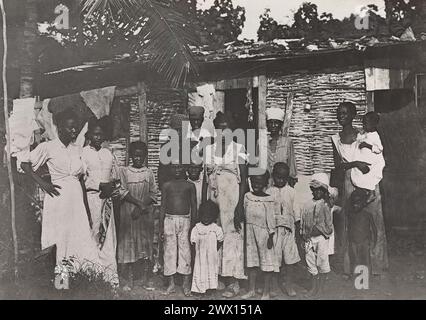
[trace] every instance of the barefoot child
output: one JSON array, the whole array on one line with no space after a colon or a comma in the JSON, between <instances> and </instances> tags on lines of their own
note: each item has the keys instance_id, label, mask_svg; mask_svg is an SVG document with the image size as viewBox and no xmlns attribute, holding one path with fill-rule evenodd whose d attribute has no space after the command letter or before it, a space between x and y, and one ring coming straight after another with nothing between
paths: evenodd
<instances>
[{"instance_id":1,"label":"barefoot child","mask_svg":"<svg viewBox=\"0 0 426 320\"><path fill-rule=\"evenodd\" d=\"M248 276L249 280L249 291L241 298L246 299L254 297L256 293L255 289L256 279L259 270L263 273L264 279L264 286L262 300L270 299L270 292L271 276L274 271L278 272L273 246L273 238L275 231L275 207L274 198L264 192L269 180L269 173L267 170L264 175L250 176L252 192L245 194L244 202L244 206L246 217L246 227L247 239L246 244Z\"/></svg>"},{"instance_id":2,"label":"barefoot child","mask_svg":"<svg viewBox=\"0 0 426 320\"><path fill-rule=\"evenodd\" d=\"M350 204L348 218L348 229L349 251L349 256L352 274L355 274L355 268L360 265L366 266L370 269L370 248L374 246L377 240L377 230L371 213L366 209L369 193L362 189L355 189L350 196Z\"/></svg>"},{"instance_id":3,"label":"barefoot child","mask_svg":"<svg viewBox=\"0 0 426 320\"><path fill-rule=\"evenodd\" d=\"M147 154L147 147L145 143L138 141L130 144L129 152L132 164L131 166L120 168L119 173L122 186L128 191L129 195L141 202L143 206L139 207L127 201L122 202L120 213L118 232L118 261L122 266L124 271L128 273L130 289L133 283L133 276L137 262L142 262L143 282L145 289L153 290L150 280L150 274L152 270L153 254L154 221L153 212L153 205L157 199L157 188L153 171L144 165Z\"/></svg>"},{"instance_id":4,"label":"barefoot child","mask_svg":"<svg viewBox=\"0 0 426 320\"><path fill-rule=\"evenodd\" d=\"M275 213L276 229L274 237L274 248L277 261L277 267L281 269L283 260L286 265L286 270L285 289L288 295L292 297L296 296L293 284L294 270L295 264L301 260L299 254L295 239L295 224L296 220L294 211L295 191L288 183L290 169L286 163L278 162L274 165L272 174L274 185L267 189L266 193L270 194L274 198L276 209ZM279 284L278 273L273 280L273 284Z\"/></svg>"},{"instance_id":5,"label":"barefoot child","mask_svg":"<svg viewBox=\"0 0 426 320\"><path fill-rule=\"evenodd\" d=\"M333 230L332 226L331 213L328 203L329 177L324 173L313 174L310 186L313 196L313 200L307 203L302 210L301 217L301 234L305 242L306 263L307 263L309 273L312 275L312 289L308 292L307 297L312 298L320 295L324 285L326 274L330 272L329 257L329 243L328 239Z\"/></svg>"},{"instance_id":6,"label":"barefoot child","mask_svg":"<svg viewBox=\"0 0 426 320\"><path fill-rule=\"evenodd\" d=\"M206 293L206 290L217 289L218 285L219 258L218 251L221 246L222 246L224 237L222 229L214 222L217 221L219 214L219 207L213 201L209 200L200 205L199 212L200 222L196 224L191 233L191 242L195 247L196 254L193 274L192 287L191 291L198 293Z\"/></svg>"},{"instance_id":7,"label":"barefoot child","mask_svg":"<svg viewBox=\"0 0 426 320\"><path fill-rule=\"evenodd\" d=\"M376 197L375 192L376 187L382 179L383 175L383 169L385 166L385 161L383 155L383 148L380 137L377 131L377 127L379 122L379 115L374 112L367 112L363 118L363 125L364 133L360 135L360 139L358 139L359 147L359 151L358 160L368 163L370 169L368 173L363 173L357 168L353 168L351 171L351 179L354 185L359 188L362 188L368 191L368 202L374 201Z\"/></svg>"},{"instance_id":8,"label":"barefoot child","mask_svg":"<svg viewBox=\"0 0 426 320\"><path fill-rule=\"evenodd\" d=\"M168 279L168 287L165 293L166 295L175 292L175 274L178 273L184 276L184 280L183 287L185 296L189 296L191 291L190 285L191 263L191 251L189 239L190 230L195 220L197 209L196 190L195 185L187 180L186 171L183 165L178 163L170 165L170 172L173 179L164 183L162 191L162 197L160 223L160 236L164 244L164 274Z\"/></svg>"}]
</instances>

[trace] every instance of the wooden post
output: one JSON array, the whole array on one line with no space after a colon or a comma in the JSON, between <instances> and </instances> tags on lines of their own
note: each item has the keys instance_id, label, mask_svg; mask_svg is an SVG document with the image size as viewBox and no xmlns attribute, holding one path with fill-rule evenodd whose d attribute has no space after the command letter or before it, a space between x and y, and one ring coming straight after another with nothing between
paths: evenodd
<instances>
[{"instance_id":1,"label":"wooden post","mask_svg":"<svg viewBox=\"0 0 426 320\"><path fill-rule=\"evenodd\" d=\"M366 93L367 111L368 112L374 111L375 110L374 105L374 91L367 91Z\"/></svg>"},{"instance_id":2,"label":"wooden post","mask_svg":"<svg viewBox=\"0 0 426 320\"><path fill-rule=\"evenodd\" d=\"M7 33L6 14L3 0L0 0L0 7L2 16L3 38L3 49L2 72L4 113L4 117L6 132L7 144L6 157L8 173L8 177L10 186L11 219L12 235L13 239L14 253L14 269L15 281L18 277L18 263L19 257L18 242L16 226L15 201L15 187L13 177L12 167L11 162L11 151L10 147L11 145L10 130L8 118L8 102L7 79L6 73L7 63L7 52L8 48L7 43Z\"/></svg>"},{"instance_id":3,"label":"wooden post","mask_svg":"<svg viewBox=\"0 0 426 320\"><path fill-rule=\"evenodd\" d=\"M142 82L138 82L138 100L139 110L140 120L139 124L140 128L139 127L140 133L140 141L147 143L148 143L148 132L147 111L146 89L146 84Z\"/></svg>"},{"instance_id":4,"label":"wooden post","mask_svg":"<svg viewBox=\"0 0 426 320\"><path fill-rule=\"evenodd\" d=\"M267 87L267 80L266 76L263 76L263 75L258 77L258 111L259 115L258 116L258 125L259 129L266 129L266 109Z\"/></svg>"},{"instance_id":5,"label":"wooden post","mask_svg":"<svg viewBox=\"0 0 426 320\"><path fill-rule=\"evenodd\" d=\"M285 117L282 131L282 135L286 137L290 136L289 135L291 120L293 112L293 102L294 96L293 92L290 92L287 97L287 102L286 104Z\"/></svg>"}]
</instances>

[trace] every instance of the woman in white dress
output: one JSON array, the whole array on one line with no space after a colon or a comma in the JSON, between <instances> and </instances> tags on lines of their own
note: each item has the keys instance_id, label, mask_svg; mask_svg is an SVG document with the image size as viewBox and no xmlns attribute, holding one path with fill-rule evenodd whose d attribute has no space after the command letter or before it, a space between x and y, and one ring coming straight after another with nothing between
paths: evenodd
<instances>
[{"instance_id":1,"label":"woman in white dress","mask_svg":"<svg viewBox=\"0 0 426 320\"><path fill-rule=\"evenodd\" d=\"M43 250L56 244L56 265L61 265L63 259L74 260L74 272L80 268L98 263L98 251L91 235L88 215L84 201L83 184L83 177L84 169L81 157L81 148L73 143L77 137L78 117L71 111L65 110L54 118L58 129L58 139L42 143L30 152L28 159L20 165L25 173L46 192L43 205L41 245ZM51 177L51 182L42 179L35 171L46 163Z\"/></svg>"},{"instance_id":2,"label":"woman in white dress","mask_svg":"<svg viewBox=\"0 0 426 320\"><path fill-rule=\"evenodd\" d=\"M208 177L207 181L209 190L208 195L211 200L218 204L220 211L219 223L223 230L224 236L223 248L220 252L219 275L228 279L228 287L223 296L229 298L236 296L239 292L239 280L247 278L244 272L244 232L243 228L244 214L244 210L243 206L244 196L248 189L246 164L247 158L244 146L235 142L225 135L219 135L216 141L212 145L208 145L205 149L205 161ZM216 129L223 130L231 128L231 119L219 111L214 122Z\"/></svg>"},{"instance_id":3,"label":"woman in white dress","mask_svg":"<svg viewBox=\"0 0 426 320\"><path fill-rule=\"evenodd\" d=\"M101 120L93 119L89 120L87 136L90 144L83 148L82 157L85 170L85 184L92 225L92 236L96 243L99 250L99 262L103 270L105 280L113 284L118 284L116 253L116 247L117 243L116 236L116 231L112 199L113 186L111 183L117 175L116 164L115 158L109 149L102 147L102 144L105 140L105 130Z\"/></svg>"}]
</instances>

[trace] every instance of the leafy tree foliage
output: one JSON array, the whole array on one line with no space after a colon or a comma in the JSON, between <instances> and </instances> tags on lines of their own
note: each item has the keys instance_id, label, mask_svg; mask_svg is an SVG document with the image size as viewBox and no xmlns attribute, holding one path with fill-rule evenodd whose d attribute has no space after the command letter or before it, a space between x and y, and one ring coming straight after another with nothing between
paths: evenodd
<instances>
[{"instance_id":1,"label":"leafy tree foliage","mask_svg":"<svg viewBox=\"0 0 426 320\"><path fill-rule=\"evenodd\" d=\"M360 37L368 35L379 35L387 33L387 27L386 20L379 16L377 6L373 5L366 6L366 10L369 15L369 26L368 30L358 30L355 25L356 15L354 14L342 20L335 19L331 13L324 12L319 14L317 5L309 2L304 2L295 13L293 18L294 22L290 25L280 24L272 18L268 8L260 18L260 26L258 30L258 40L269 41L274 39L297 38L314 39L345 38Z\"/></svg>"}]
</instances>

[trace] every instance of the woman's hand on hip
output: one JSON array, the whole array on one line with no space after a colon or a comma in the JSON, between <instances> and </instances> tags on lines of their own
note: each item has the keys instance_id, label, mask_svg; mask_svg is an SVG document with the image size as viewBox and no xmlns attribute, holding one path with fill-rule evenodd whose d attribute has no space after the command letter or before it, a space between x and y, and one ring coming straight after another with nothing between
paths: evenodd
<instances>
[{"instance_id":1,"label":"woman's hand on hip","mask_svg":"<svg viewBox=\"0 0 426 320\"><path fill-rule=\"evenodd\" d=\"M58 190L56 189L60 189L62 188L58 185L57 185L50 183L47 182L40 184L40 188L43 190L52 197L59 196L60 194Z\"/></svg>"}]
</instances>

